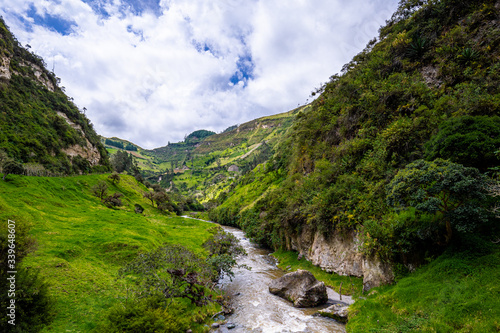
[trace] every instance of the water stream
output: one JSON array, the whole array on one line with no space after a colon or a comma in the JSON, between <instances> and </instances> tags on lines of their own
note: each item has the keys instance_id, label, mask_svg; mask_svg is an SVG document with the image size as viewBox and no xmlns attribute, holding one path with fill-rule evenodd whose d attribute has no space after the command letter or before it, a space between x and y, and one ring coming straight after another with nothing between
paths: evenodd
<instances>
[{"instance_id":1,"label":"water stream","mask_svg":"<svg viewBox=\"0 0 500 333\"><path fill-rule=\"evenodd\" d=\"M300 332L306 333L325 332L345 332L344 326L331 319L327 318L312 316L312 314L325 307L310 309L302 309L294 308L290 302L268 292L268 285L272 280L283 275L283 271L277 268L268 251L261 249L246 239L243 231L237 229L223 226L225 230L235 235L240 241L249 255L240 258L238 263L248 265L252 270L236 269L233 279L226 278L221 282L222 288L229 295L233 295L232 302L235 312L226 318L227 322L236 324L234 329L228 329L226 324L213 332L248 332L277 333ZM329 303L338 302L338 295L329 289ZM352 303L351 297L343 296L341 300L347 303Z\"/></svg>"}]
</instances>

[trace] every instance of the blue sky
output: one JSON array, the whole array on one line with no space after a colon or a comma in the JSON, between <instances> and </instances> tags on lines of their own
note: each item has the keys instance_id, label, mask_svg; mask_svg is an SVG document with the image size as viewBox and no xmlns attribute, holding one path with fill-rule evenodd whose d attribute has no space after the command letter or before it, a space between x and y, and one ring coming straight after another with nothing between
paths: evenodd
<instances>
[{"instance_id":1,"label":"blue sky","mask_svg":"<svg viewBox=\"0 0 500 333\"><path fill-rule=\"evenodd\" d=\"M152 148L182 140L186 134L199 129L221 131L230 126L264 116L287 111L305 103L312 91L337 72L377 34L380 27L396 8L398 0L317 0L313 1L299 0L142 0L0 0L0 13L18 40L44 59L49 69L54 68L68 94L80 108L85 108L98 133L105 136L117 136L134 142L145 148Z\"/></svg>"}]
</instances>

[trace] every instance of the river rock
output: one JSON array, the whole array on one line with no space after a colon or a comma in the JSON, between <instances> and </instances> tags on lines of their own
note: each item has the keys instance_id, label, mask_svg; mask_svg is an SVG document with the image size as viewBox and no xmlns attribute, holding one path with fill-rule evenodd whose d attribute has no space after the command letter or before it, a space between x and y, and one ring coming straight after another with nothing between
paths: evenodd
<instances>
[{"instance_id":1,"label":"river rock","mask_svg":"<svg viewBox=\"0 0 500 333\"><path fill-rule=\"evenodd\" d=\"M274 294L293 302L294 307L314 307L324 304L328 301L328 297L325 283L317 281L313 274L308 271L302 270L297 271L286 274L280 278L273 280L269 286L269 291Z\"/></svg>"},{"instance_id":2,"label":"river rock","mask_svg":"<svg viewBox=\"0 0 500 333\"><path fill-rule=\"evenodd\" d=\"M348 305L339 303L331 306L325 309L318 311L318 313L322 316L331 318L337 321L342 323L346 323L348 320Z\"/></svg>"}]
</instances>

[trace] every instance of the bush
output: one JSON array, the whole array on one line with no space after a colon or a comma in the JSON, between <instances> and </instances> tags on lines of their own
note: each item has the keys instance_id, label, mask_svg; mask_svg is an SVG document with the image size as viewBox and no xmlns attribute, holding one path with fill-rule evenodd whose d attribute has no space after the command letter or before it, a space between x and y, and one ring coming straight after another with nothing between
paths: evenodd
<instances>
[{"instance_id":1,"label":"bush","mask_svg":"<svg viewBox=\"0 0 500 333\"><path fill-rule=\"evenodd\" d=\"M413 207L419 212L434 215L436 222L446 228L445 237L446 245L450 242L453 230L464 232L473 232L479 224L487 221L486 210L482 207L485 203L487 179L478 169L466 167L460 164L450 162L446 160L438 159L431 162L420 160L415 161L399 171L387 187L387 204L398 210Z\"/></svg>"},{"instance_id":2,"label":"bush","mask_svg":"<svg viewBox=\"0 0 500 333\"><path fill-rule=\"evenodd\" d=\"M140 214L142 214L144 210L144 209L141 205L136 203L134 207L135 207L134 209L135 213Z\"/></svg>"},{"instance_id":3,"label":"bush","mask_svg":"<svg viewBox=\"0 0 500 333\"><path fill-rule=\"evenodd\" d=\"M15 318L15 326L8 323L9 317L4 313L0 319L0 331L21 333L28 332L39 332L43 327L51 322L53 318L53 314L52 310L54 302L49 295L48 286L41 278L38 271L22 267L17 269L16 279L15 304L16 309ZM0 294L0 305L2 309L7 309L11 299L6 291ZM6 284L9 275L2 271L0 275L1 280Z\"/></svg>"},{"instance_id":4,"label":"bush","mask_svg":"<svg viewBox=\"0 0 500 333\"><path fill-rule=\"evenodd\" d=\"M109 310L104 324L100 325L96 331L103 333L171 333L185 332L189 327L189 323L181 306L175 303L166 308L160 298L151 298L136 300L129 300L125 303L121 303L116 305Z\"/></svg>"},{"instance_id":5,"label":"bush","mask_svg":"<svg viewBox=\"0 0 500 333\"><path fill-rule=\"evenodd\" d=\"M464 117L452 118L444 122L440 127L439 132L428 141L425 146L425 155L426 159L431 160L438 158L442 158L471 167L475 167L485 172L490 167L496 166L500 162L498 156L495 155L495 151L500 147L500 117L496 116L492 117L484 116L462 116Z\"/></svg>"},{"instance_id":6,"label":"bush","mask_svg":"<svg viewBox=\"0 0 500 333\"><path fill-rule=\"evenodd\" d=\"M123 194L118 192L116 192L112 195L108 196L103 199L103 203L107 206L111 208L112 207L119 207L123 205L123 204L120 198L123 197Z\"/></svg>"},{"instance_id":7,"label":"bush","mask_svg":"<svg viewBox=\"0 0 500 333\"><path fill-rule=\"evenodd\" d=\"M8 161L3 164L3 171L4 175L3 178L5 181L5 177L9 174L13 174L20 175L24 174L24 169L22 164L11 160Z\"/></svg>"}]
</instances>

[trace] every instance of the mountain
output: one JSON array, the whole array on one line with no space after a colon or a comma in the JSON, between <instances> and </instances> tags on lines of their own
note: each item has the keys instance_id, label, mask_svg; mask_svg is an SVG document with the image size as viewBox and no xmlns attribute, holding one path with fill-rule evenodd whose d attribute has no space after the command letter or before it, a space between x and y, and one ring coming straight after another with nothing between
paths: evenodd
<instances>
[{"instance_id":1,"label":"mountain","mask_svg":"<svg viewBox=\"0 0 500 333\"><path fill-rule=\"evenodd\" d=\"M293 123L295 116L300 112L310 107L304 106L294 110L271 116L263 117L238 125L232 126L221 133L217 134L211 131L199 130L187 135L184 141L176 143L170 143L166 146L148 150L143 149L132 143L118 138L102 138L113 158L117 151L125 151L133 156L137 165L140 169L143 177L152 184L159 183L164 187L190 197L194 197L202 202L208 207L213 206L218 195L237 183L240 177L267 160L274 154L275 147ZM125 149L134 146L138 150Z\"/></svg>"},{"instance_id":2,"label":"mountain","mask_svg":"<svg viewBox=\"0 0 500 333\"><path fill-rule=\"evenodd\" d=\"M34 175L65 174L109 170L108 155L90 121L64 92L64 88L58 86L59 80L54 73L48 71L44 62L41 58L20 45L5 25L4 21L0 18L0 154L3 161L8 160L23 164L25 173Z\"/></svg>"},{"instance_id":3,"label":"mountain","mask_svg":"<svg viewBox=\"0 0 500 333\"><path fill-rule=\"evenodd\" d=\"M379 38L374 40L325 85L318 91L319 97L306 109L298 113L294 124L275 149L275 153L264 167L253 172L233 190L227 193L227 198L218 211L232 217L227 222L217 218L217 209L213 213L213 218L222 222L244 224L243 214L250 214L248 206L259 221L246 221L262 233L258 236L262 243L275 248L287 245L287 235L296 235L304 227L330 235L340 231L357 231L366 236L377 237L378 241L366 248L366 253L376 253L391 259L401 254L391 244L394 230L385 235L386 221L393 219L396 211L386 202L387 187L397 174L417 160L433 161L440 158L485 172L499 165L500 132L499 37L498 21L499 5L497 1L480 1L464 2L451 1L403 1L391 20L381 29ZM259 183L262 176L280 184L274 191L269 191L268 184ZM251 196L240 195L250 186L255 186ZM255 189L267 194L262 197L255 195Z\"/></svg>"},{"instance_id":4,"label":"mountain","mask_svg":"<svg viewBox=\"0 0 500 333\"><path fill-rule=\"evenodd\" d=\"M362 277L365 291L378 286L401 280L397 285L365 302L359 302L347 327L349 331L398 331L442 327L442 331L458 331L470 326L472 331L494 331L495 324L481 313L498 306L490 303L486 294L477 295L477 301L457 295L447 300L442 294L426 293L428 305L420 303L416 291L431 285L439 289L450 283L448 277L454 276L456 286L468 289L469 284L455 264L470 266L472 276L482 269L474 260L498 262L498 240L500 236L498 217L491 213L495 199L487 194L493 192L500 164L500 107L499 60L500 54L500 1L408 1L401 1L398 10L381 30L379 35L314 94L318 96L311 106L297 114L293 125L276 146L270 159L244 176L234 185L219 194L218 206L210 211L210 220L243 228L248 236L267 247L297 251L312 263L337 274ZM444 314L459 303L470 309L476 301L483 305L463 318ZM491 286L491 270L488 274L476 275L477 283ZM403 281L406 275L436 258L436 263ZM427 316L440 317L431 323ZM404 314L409 308L414 317Z\"/></svg>"}]
</instances>

